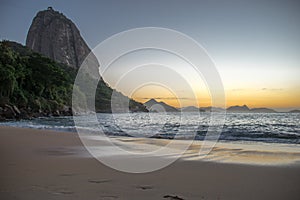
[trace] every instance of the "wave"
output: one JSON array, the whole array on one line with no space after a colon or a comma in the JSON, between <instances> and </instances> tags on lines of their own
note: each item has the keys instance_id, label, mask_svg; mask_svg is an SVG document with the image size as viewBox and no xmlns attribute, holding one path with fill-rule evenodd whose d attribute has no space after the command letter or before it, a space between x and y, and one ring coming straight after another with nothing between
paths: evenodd
<instances>
[{"instance_id":1,"label":"wave","mask_svg":"<svg viewBox=\"0 0 300 200\"><path fill-rule=\"evenodd\" d=\"M107 135L118 136L146 137L172 139L189 139L204 140L208 130L210 121L209 114L203 114L199 117L198 115L192 113L187 115L185 114L185 119L181 118L180 114L176 113L171 113L166 116L159 113L152 113L149 115L146 113L135 113L129 116L124 114L97 114L99 124L91 124L83 117L83 124L75 127L73 117L61 117L41 118L30 120L25 120L0 123L2 125L42 129L49 129L59 131L75 132L79 129L86 132L94 132L96 133L100 131ZM300 114L296 115L282 114L283 113L275 114L244 114L234 114L226 116L226 121L223 127L219 140L226 141L254 141L278 143L287 143L300 144Z\"/></svg>"}]
</instances>

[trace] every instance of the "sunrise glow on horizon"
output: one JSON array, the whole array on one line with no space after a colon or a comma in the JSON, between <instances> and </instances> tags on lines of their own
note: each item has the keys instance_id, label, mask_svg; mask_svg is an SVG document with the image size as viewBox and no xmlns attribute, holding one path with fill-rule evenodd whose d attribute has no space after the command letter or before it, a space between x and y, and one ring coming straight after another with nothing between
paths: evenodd
<instances>
[{"instance_id":1,"label":"sunrise glow on horizon","mask_svg":"<svg viewBox=\"0 0 300 200\"><path fill-rule=\"evenodd\" d=\"M186 63L177 58L172 57L166 54L146 51L133 54L112 64L103 77L106 82L112 87L137 101L144 103L152 98L166 103L177 108L190 106L201 107L205 107L212 106L210 92L204 80L196 75L195 71ZM252 108L266 107L275 109L280 111L300 108L300 96L298 75L300 71L298 68L291 66L282 67L278 66L272 68L260 63L246 69L244 64L237 59L234 67L228 67L220 63L216 66L223 83L226 100L225 106L219 105L215 106L228 107L238 105L246 105ZM148 63L147 59L160 60L162 64L146 64L140 69L128 75L124 82L118 85L119 78L126 74L126 69L136 65L140 62ZM131 89L141 85L142 80L147 79L152 80L151 77L155 80L164 80L168 86L166 88L155 85L142 87L135 91ZM168 67L167 63L171 63Z\"/></svg>"},{"instance_id":2,"label":"sunrise glow on horizon","mask_svg":"<svg viewBox=\"0 0 300 200\"><path fill-rule=\"evenodd\" d=\"M266 107L268 108L281 109L300 108L299 98L300 100L300 95L297 89L293 90L267 91L263 89L259 90L251 89L247 89L249 90L237 91L233 90L225 91L226 97L226 107L238 105L246 105L252 108ZM131 97L135 100L144 103L152 98L166 103L177 108L190 106L201 107L206 107L211 106L211 99L208 92L203 90L203 93L197 95L199 100L196 103L194 99L188 99L182 98L177 99L175 96L168 92L162 93L162 91L156 90L154 91L148 91L143 93L136 93Z\"/></svg>"},{"instance_id":3,"label":"sunrise glow on horizon","mask_svg":"<svg viewBox=\"0 0 300 200\"><path fill-rule=\"evenodd\" d=\"M274 84L257 84L253 83L251 88L251 84L244 84L248 81L240 81L236 87L229 86L238 81L223 81L226 100L226 107L238 105L246 105L252 108L264 107L282 110L295 109L300 108L300 97L299 86L292 83L296 81L296 76L291 74L290 76L281 81L286 82L286 83L280 87L276 87L276 80L273 80ZM193 106L198 107L205 107L212 106L209 90L202 80L200 88L194 87L195 96L186 95L184 91L180 91L180 95L177 96L161 87L156 86L143 88L137 91L132 94L121 88L115 88L118 90L129 96L135 100L143 103L153 98L158 101L162 101L170 105L178 108L181 107ZM257 77L255 81L258 81ZM295 77L293 81L293 76Z\"/></svg>"}]
</instances>

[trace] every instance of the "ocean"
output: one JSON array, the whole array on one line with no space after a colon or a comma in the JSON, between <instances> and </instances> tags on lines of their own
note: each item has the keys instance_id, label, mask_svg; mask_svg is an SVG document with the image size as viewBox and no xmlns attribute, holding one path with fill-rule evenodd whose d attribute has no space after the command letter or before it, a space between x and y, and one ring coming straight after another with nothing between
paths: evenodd
<instances>
[{"instance_id":1,"label":"ocean","mask_svg":"<svg viewBox=\"0 0 300 200\"><path fill-rule=\"evenodd\" d=\"M83 126L76 126L82 130L95 132L102 130L106 135L115 136L142 137L148 137L172 139L176 134L176 139L190 139L203 140L207 132L210 121L210 113L184 113L184 117L179 113L147 113L111 114L97 113L98 124L92 124L88 122L86 117L82 116L73 116L79 121L85 122ZM300 144L300 113L227 113L226 118L219 141L228 142L232 141L247 142L285 143L294 144ZM74 122L73 117L68 117L57 117L39 118L28 120L1 122L0 125L7 126L22 127L40 129L49 129L59 131L77 132Z\"/></svg>"}]
</instances>

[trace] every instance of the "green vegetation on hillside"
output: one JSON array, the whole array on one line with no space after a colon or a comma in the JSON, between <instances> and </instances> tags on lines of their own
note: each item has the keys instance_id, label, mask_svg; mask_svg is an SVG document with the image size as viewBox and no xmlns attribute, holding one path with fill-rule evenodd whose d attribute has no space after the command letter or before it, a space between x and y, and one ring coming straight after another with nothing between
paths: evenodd
<instances>
[{"instance_id":1,"label":"green vegetation on hillside","mask_svg":"<svg viewBox=\"0 0 300 200\"><path fill-rule=\"evenodd\" d=\"M6 105L14 105L27 112L36 113L50 113L59 112L71 107L72 99L73 84L76 76L76 71L69 67L56 62L17 43L8 41L2 41L0 44L0 107ZM101 80L96 91L96 110L99 112L110 112L110 100L113 90L105 83ZM133 110L146 111L143 105L132 100L131 99L130 104Z\"/></svg>"},{"instance_id":2,"label":"green vegetation on hillside","mask_svg":"<svg viewBox=\"0 0 300 200\"><path fill-rule=\"evenodd\" d=\"M37 53L32 52L24 47L18 46L15 43L13 47L10 42L4 41L0 43L0 93L1 105L6 104L12 104L17 106L20 108L25 108L36 112L41 111L50 112L61 109L63 105L71 105L70 93L72 90L73 73L68 73L68 69L64 66L55 62L52 60ZM23 50L18 53L14 48Z\"/></svg>"}]
</instances>

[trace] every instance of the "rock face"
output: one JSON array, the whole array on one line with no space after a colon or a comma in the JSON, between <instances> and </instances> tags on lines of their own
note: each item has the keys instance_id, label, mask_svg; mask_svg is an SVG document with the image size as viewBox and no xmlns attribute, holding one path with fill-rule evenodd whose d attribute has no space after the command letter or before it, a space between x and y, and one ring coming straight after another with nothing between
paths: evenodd
<instances>
[{"instance_id":1,"label":"rock face","mask_svg":"<svg viewBox=\"0 0 300 200\"><path fill-rule=\"evenodd\" d=\"M81 36L79 31L73 22L62 14L57 11L54 11L51 6L46 10L38 12L33 20L27 35L26 46L33 50L46 56L54 60L65 64L76 69L79 68L82 63L86 57L91 51Z\"/></svg>"}]
</instances>

